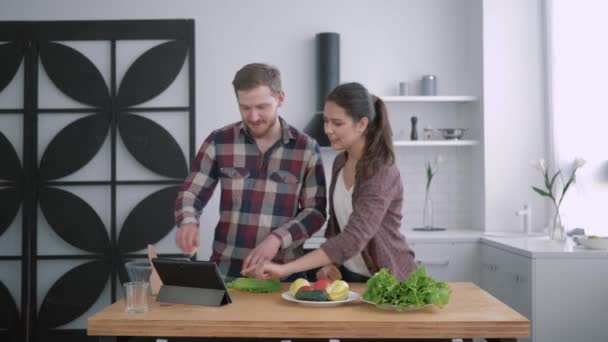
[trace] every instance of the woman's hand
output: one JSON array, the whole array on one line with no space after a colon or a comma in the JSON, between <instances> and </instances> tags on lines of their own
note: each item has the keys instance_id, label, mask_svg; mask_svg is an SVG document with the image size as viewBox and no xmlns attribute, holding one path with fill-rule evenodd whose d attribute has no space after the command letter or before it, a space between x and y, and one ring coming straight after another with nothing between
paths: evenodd
<instances>
[{"instance_id":1,"label":"woman's hand","mask_svg":"<svg viewBox=\"0 0 608 342\"><path fill-rule=\"evenodd\" d=\"M278 279L284 278L290 275L286 269L286 265L282 264L278 264L270 261L266 261L258 265L254 265L248 268L241 271L241 274L245 276L249 276L253 275L257 278L262 280L273 279L275 278Z\"/></svg>"}]
</instances>

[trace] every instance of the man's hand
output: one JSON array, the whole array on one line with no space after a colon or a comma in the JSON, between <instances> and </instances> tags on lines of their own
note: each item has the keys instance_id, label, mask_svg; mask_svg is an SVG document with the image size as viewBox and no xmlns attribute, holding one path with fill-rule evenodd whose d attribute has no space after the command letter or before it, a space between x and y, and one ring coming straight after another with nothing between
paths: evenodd
<instances>
[{"instance_id":1,"label":"man's hand","mask_svg":"<svg viewBox=\"0 0 608 342\"><path fill-rule=\"evenodd\" d=\"M328 279L332 281L338 280L342 280L342 276L340 272L337 267L333 264L329 264L324 266L317 271L316 276L317 279Z\"/></svg>"},{"instance_id":2,"label":"man's hand","mask_svg":"<svg viewBox=\"0 0 608 342\"><path fill-rule=\"evenodd\" d=\"M242 271L249 269L265 261L271 261L276 255L279 249L281 244L281 240L277 236L270 234L256 247L248 254L244 260L242 267Z\"/></svg>"},{"instance_id":3,"label":"man's hand","mask_svg":"<svg viewBox=\"0 0 608 342\"><path fill-rule=\"evenodd\" d=\"M189 223L187 224L183 224L178 230L176 236L176 243L179 248L186 254L190 255L195 253L198 246L199 232L198 225L194 223Z\"/></svg>"}]
</instances>

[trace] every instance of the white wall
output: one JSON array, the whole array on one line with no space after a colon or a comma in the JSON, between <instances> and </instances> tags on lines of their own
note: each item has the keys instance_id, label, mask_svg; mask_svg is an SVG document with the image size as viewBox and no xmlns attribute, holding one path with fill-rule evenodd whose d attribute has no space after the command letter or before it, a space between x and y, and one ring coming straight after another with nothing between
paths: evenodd
<instances>
[{"instance_id":1,"label":"white wall","mask_svg":"<svg viewBox=\"0 0 608 342\"><path fill-rule=\"evenodd\" d=\"M236 70L245 64L254 61L266 61L277 65L282 71L287 95L284 116L296 126L302 127L314 110L314 35L319 32L332 31L341 33L341 69L343 81L356 80L363 82L374 91L384 94L396 94L398 81L418 79L424 73L439 74L440 90L447 94L468 92L467 75L467 52L461 45L467 41L466 22L467 1L426 0L388 0L378 1L366 0L350 1L344 0L324 1L320 0L279 2L269 0L247 1L242 0L192 1L133 0L88 1L61 0L52 2L28 0L3 0L1 4L0 20L142 19L161 18L192 18L196 20L197 92L199 124L197 128L198 141L202 140L213 128L238 119L238 114L230 84Z\"/></svg>"},{"instance_id":2,"label":"white wall","mask_svg":"<svg viewBox=\"0 0 608 342\"><path fill-rule=\"evenodd\" d=\"M272 1L268 0L248 1L229 0L213 1L110 0L105 2L64 0L50 2L27 0L3 0L0 4L0 20L82 20L107 19L194 18L196 27L196 91L197 113L196 142L197 146L214 129L240 119L230 82L236 70L248 62L263 61L277 65L282 71L287 98L282 114L294 126L301 128L306 124L314 110L315 97L315 62L314 37L317 32L334 31L341 34L341 81L361 81L374 92L383 95L396 95L398 82L404 80L414 83L413 91L417 92L417 81L423 74L432 73L438 75L438 90L440 94L470 94L479 90L480 63L471 63L470 47L480 45L471 42L471 9L480 3L463 0L396 0ZM483 210L471 206L471 151L467 148L456 151L413 148L399 148L398 156L406 189L406 206L404 210L404 226L411 227L421 224L422 198L419 193L424 180L424 163L434 158L437 153L451 154L436 180L436 224L454 228L470 228L472 212ZM409 135L409 116L419 115L420 129L430 122L435 128L448 124L470 126L475 119L469 119L468 108L448 105L413 107L398 105L390 108L395 134ZM217 221L218 196L214 196L201 220L206 229L201 241L210 241L212 229ZM160 244L161 251L174 248L173 235ZM206 258L211 250L204 248L199 257ZM328 154L324 162L330 166L332 160Z\"/></svg>"},{"instance_id":3,"label":"white wall","mask_svg":"<svg viewBox=\"0 0 608 342\"><path fill-rule=\"evenodd\" d=\"M538 172L530 167L529 161L546 156L546 123L545 108L543 48L544 44L541 17L541 0L518 0L506 1L484 0L483 5L483 38L484 130L485 184L485 219L486 229L494 231L518 229L521 225L520 219L514 215L515 210L520 209L524 202L530 202L532 209L532 230L539 230L546 225L546 201L532 191L530 185L542 185L542 178Z\"/></svg>"},{"instance_id":4,"label":"white wall","mask_svg":"<svg viewBox=\"0 0 608 342\"><path fill-rule=\"evenodd\" d=\"M468 50L470 54L469 60L470 78L470 82L472 86L471 93L478 95L480 100L471 107L471 127L472 135L477 137L483 142L484 138L483 85L483 10L482 4L483 0L472 0L468 23L469 23L469 31ZM471 163L471 206L472 218L471 225L474 230L485 230L485 213L486 207L484 185L485 176L484 143L474 146Z\"/></svg>"}]
</instances>

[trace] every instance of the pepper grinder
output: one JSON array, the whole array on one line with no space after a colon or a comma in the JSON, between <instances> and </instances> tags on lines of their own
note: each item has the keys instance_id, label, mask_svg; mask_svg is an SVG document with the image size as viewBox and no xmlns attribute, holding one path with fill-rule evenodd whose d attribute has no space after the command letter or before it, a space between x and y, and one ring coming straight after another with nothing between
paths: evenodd
<instances>
[{"instance_id":1,"label":"pepper grinder","mask_svg":"<svg viewBox=\"0 0 608 342\"><path fill-rule=\"evenodd\" d=\"M412 116L411 119L411 127L410 140L418 140L418 135L416 126L417 124L418 119L416 116Z\"/></svg>"}]
</instances>

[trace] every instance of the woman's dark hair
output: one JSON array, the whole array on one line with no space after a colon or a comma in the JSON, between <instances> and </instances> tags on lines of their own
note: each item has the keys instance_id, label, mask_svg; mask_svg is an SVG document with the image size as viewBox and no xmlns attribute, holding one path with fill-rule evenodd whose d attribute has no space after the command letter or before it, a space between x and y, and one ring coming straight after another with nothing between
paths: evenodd
<instances>
[{"instance_id":1,"label":"woman's dark hair","mask_svg":"<svg viewBox=\"0 0 608 342\"><path fill-rule=\"evenodd\" d=\"M355 122L359 122L364 117L368 118L368 126L365 133L364 132L366 141L365 150L358 164L358 169L363 177L366 178L376 172L382 165L393 164L395 160L393 143L392 142L392 132L388 118L388 114L384 102L376 96L370 94L366 88L359 83L353 82L339 85L331 91L326 100L333 102L343 109Z\"/></svg>"}]
</instances>

